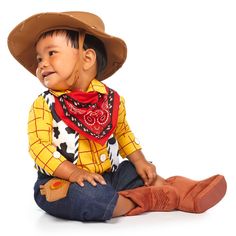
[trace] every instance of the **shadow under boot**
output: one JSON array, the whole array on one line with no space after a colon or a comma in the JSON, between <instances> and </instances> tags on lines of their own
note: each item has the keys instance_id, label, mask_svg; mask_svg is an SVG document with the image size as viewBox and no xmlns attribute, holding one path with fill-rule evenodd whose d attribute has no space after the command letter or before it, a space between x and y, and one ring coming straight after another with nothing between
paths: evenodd
<instances>
[{"instance_id":1,"label":"shadow under boot","mask_svg":"<svg viewBox=\"0 0 236 236\"><path fill-rule=\"evenodd\" d=\"M175 209L177 207L179 200L178 196L174 188L168 185L166 185L161 187L151 186L149 187L145 186L119 192L119 194L133 201L137 206L126 214L127 215L129 216L138 215L144 212L151 211L171 211Z\"/></svg>"},{"instance_id":2,"label":"shadow under boot","mask_svg":"<svg viewBox=\"0 0 236 236\"><path fill-rule=\"evenodd\" d=\"M166 180L171 186L175 188L179 196L179 203L177 209L182 211L194 213L200 213L204 212L218 203L224 196L226 192L227 186L224 176L220 175L215 175L211 177L200 181L195 181L181 176L177 176L171 177Z\"/></svg>"}]
</instances>

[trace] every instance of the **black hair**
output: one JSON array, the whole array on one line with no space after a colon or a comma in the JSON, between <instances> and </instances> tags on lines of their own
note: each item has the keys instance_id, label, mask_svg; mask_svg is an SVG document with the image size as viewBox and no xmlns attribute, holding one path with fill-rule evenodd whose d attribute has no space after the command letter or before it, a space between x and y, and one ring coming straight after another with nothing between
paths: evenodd
<instances>
[{"instance_id":1,"label":"black hair","mask_svg":"<svg viewBox=\"0 0 236 236\"><path fill-rule=\"evenodd\" d=\"M86 34L85 37L83 46L84 50L91 48L92 49L96 52L97 72L96 79L97 77L98 81L101 74L105 68L107 64L107 56L105 47L102 41L92 35ZM78 44L79 36L79 31L70 30L66 29L59 29L57 30L51 30L44 33L39 37L38 41L43 38L46 38L47 36L51 36L54 34L58 34L63 33L71 44L73 48L79 48L79 42Z\"/></svg>"}]
</instances>

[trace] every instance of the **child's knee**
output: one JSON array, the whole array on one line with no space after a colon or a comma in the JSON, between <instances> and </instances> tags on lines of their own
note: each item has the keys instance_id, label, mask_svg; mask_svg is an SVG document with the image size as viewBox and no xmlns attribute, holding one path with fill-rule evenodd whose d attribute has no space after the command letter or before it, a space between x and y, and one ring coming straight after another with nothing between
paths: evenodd
<instances>
[{"instance_id":1,"label":"child's knee","mask_svg":"<svg viewBox=\"0 0 236 236\"><path fill-rule=\"evenodd\" d=\"M99 184L95 187L88 183L86 181L84 187L80 187L80 186L76 184L72 184L72 189L73 193L71 193L72 201L75 205L73 209L73 215L77 220L84 221L92 221L94 220L99 221L103 221L111 219L113 211L115 207L118 197L117 192L109 185L103 185Z\"/></svg>"}]
</instances>

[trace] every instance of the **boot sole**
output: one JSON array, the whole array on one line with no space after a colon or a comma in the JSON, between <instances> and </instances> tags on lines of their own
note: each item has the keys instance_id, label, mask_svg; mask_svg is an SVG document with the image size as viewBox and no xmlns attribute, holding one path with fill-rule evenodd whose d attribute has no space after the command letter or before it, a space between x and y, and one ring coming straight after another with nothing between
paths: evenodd
<instances>
[{"instance_id":1,"label":"boot sole","mask_svg":"<svg viewBox=\"0 0 236 236\"><path fill-rule=\"evenodd\" d=\"M211 183L202 191L199 193L195 200L195 211L196 213L200 213L204 212L218 203L224 196L226 192L227 186L224 176L219 175L214 179L213 179Z\"/></svg>"}]
</instances>

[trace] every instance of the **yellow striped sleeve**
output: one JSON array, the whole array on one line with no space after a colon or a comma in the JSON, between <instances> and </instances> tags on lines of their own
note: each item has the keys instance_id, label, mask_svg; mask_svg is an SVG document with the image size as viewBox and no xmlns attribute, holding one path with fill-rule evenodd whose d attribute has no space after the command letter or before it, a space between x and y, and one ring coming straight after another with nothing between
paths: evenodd
<instances>
[{"instance_id":1,"label":"yellow striped sleeve","mask_svg":"<svg viewBox=\"0 0 236 236\"><path fill-rule=\"evenodd\" d=\"M119 149L120 155L124 158L128 156L134 152L141 149L141 147L138 142L131 130L126 119L126 115L125 102L123 97L120 97L120 102L118 120L117 127L114 134L117 140L119 145Z\"/></svg>"},{"instance_id":2,"label":"yellow striped sleeve","mask_svg":"<svg viewBox=\"0 0 236 236\"><path fill-rule=\"evenodd\" d=\"M42 96L39 96L35 101L32 106L29 114L28 123L28 130L29 148L29 152L36 164L48 173L52 175L56 169L62 162L67 159L61 155L57 156L58 154L55 147L52 142L52 128L53 130L52 121L52 116L48 106L46 102Z\"/></svg>"}]
</instances>

